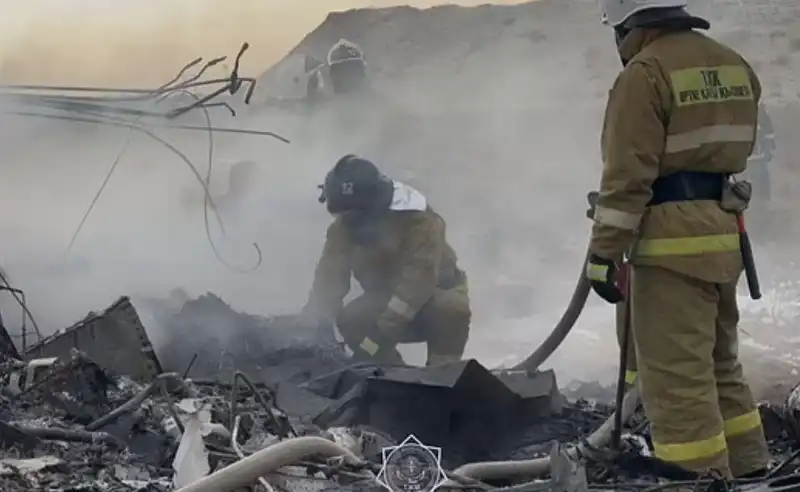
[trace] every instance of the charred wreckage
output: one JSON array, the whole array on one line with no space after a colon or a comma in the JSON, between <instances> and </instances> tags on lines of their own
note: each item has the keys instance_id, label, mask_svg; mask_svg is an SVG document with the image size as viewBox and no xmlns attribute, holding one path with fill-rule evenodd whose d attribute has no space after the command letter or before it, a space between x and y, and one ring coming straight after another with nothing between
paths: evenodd
<instances>
[{"instance_id":1,"label":"charred wreckage","mask_svg":"<svg viewBox=\"0 0 800 492\"><path fill-rule=\"evenodd\" d=\"M238 490L284 491L399 490L431 491L435 489L578 492L592 490L800 490L800 390L793 390L783 405L763 404L760 410L776 463L765 478L730 482L677 469L653 457L647 422L640 410L636 387L627 392L615 415L612 398L596 401L568 398L559 390L554 372L538 370L569 333L583 307L590 289L583 276L562 319L544 343L524 361L511 369L489 369L472 360L425 368L355 363L334 337L301 331L293 316L263 317L237 312L215 295L146 302L167 342L156 352L131 298L123 297L101 313L92 313L75 325L43 338L19 291L0 274L0 280L26 312L19 336L0 324L0 491L145 491L222 492ZM178 155L205 189L205 210L216 210L208 192L215 131L283 137L264 131L212 127L207 106L223 106L236 113L227 102L216 102L223 93L234 95L247 84L246 104L255 82L237 75L243 45L228 79L199 81L204 71L225 58L214 59L191 78L184 74L203 60L192 61L170 82L151 90L26 86L1 86L2 97L13 103L7 112L20 116L112 125L150 136ZM189 159L150 129L161 127L209 132L209 168L204 178ZM178 125L175 119L196 110L205 112L206 126ZM410 462L391 465L392 450L415 449ZM159 112L153 107L182 97L190 102ZM190 90L197 86L218 87L202 97ZM51 95L46 93L91 93L95 95Z\"/></svg>"},{"instance_id":2,"label":"charred wreckage","mask_svg":"<svg viewBox=\"0 0 800 492\"><path fill-rule=\"evenodd\" d=\"M776 462L768 478L734 483L689 474L651 457L647 422L639 410L635 388L623 400L621 447L608 447L614 432L613 406L602 401L571 400L559 391L554 372L523 369L487 369L474 360L433 367L381 366L353 362L338 342L320 343L318 333L299 333L293 316L262 317L236 312L213 293L183 302L154 301L155 322L170 335L157 356L131 299L122 298L101 313L90 313L83 321L32 344L22 352L6 345L0 375L0 490L117 491L232 491L254 486L256 490L379 490L387 451L409 441L440 448L441 487L465 490L659 490L679 487L778 490L800 489L798 439L800 435L800 390L793 391L784 405L762 404L761 413ZM225 327L226 338L214 338L209 327Z\"/></svg>"}]
</instances>

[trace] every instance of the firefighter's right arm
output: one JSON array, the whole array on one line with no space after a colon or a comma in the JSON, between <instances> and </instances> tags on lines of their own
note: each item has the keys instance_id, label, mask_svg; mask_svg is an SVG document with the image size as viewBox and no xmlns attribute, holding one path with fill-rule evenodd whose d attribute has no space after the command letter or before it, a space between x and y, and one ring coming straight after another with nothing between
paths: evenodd
<instances>
[{"instance_id":1,"label":"firefighter's right arm","mask_svg":"<svg viewBox=\"0 0 800 492\"><path fill-rule=\"evenodd\" d=\"M350 260L350 243L343 225L338 218L328 228L325 242L321 256L315 270L312 288L304 312L320 319L333 320L341 309L343 300L350 290L351 267Z\"/></svg>"},{"instance_id":2,"label":"firefighter's right arm","mask_svg":"<svg viewBox=\"0 0 800 492\"><path fill-rule=\"evenodd\" d=\"M604 122L603 138L601 143L604 163L599 193L596 202L590 249L591 253L603 259L618 263L633 244L636 230L652 196L652 185L659 173L659 162L665 151L666 134L664 109L668 85L663 79L656 68L643 62L631 62L619 75L609 95Z\"/></svg>"}]
</instances>

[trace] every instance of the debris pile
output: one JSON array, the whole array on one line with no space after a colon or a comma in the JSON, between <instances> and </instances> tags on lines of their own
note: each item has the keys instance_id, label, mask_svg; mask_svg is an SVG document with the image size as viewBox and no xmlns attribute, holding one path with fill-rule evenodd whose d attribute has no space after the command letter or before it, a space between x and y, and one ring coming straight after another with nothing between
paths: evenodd
<instances>
[{"instance_id":1,"label":"debris pile","mask_svg":"<svg viewBox=\"0 0 800 492\"><path fill-rule=\"evenodd\" d=\"M70 359L54 366L22 390L4 386L5 395L0 406L0 456L0 486L4 491L27 490L154 490L193 480L205 461L205 473L218 466L239 459L232 451L228 422L234 421L231 411L236 411L239 419L246 417L238 432L246 449L248 442L269 442L270 436L286 437L291 427L285 414L268 404L268 399L252 388L231 394L223 387L192 384L173 373L162 373L148 385L138 384L128 377L109 377L83 355L76 350ZM4 368L4 373L13 375L20 365L12 363Z\"/></svg>"},{"instance_id":2,"label":"debris pile","mask_svg":"<svg viewBox=\"0 0 800 492\"><path fill-rule=\"evenodd\" d=\"M133 306L126 298L28 350L48 357L24 361L7 356L0 367L0 490L106 491L229 490L259 482L265 490L366 490L376 485L382 462L382 449L402 442L410 434L425 444L442 447L442 465L449 470L471 462L551 457L551 479L609 485L621 479L654 484L641 469L624 469L587 456L577 461L562 445L576 442L600 426L612 412L608 404L567 401L558 390L554 372L490 371L473 360L434 368L386 367L351 363L335 342L317 347L315 354L303 333L280 339L292 317L267 319L236 312L212 294L186 302L180 309L162 313L176 329L203 329L202 319L224 324L240 343L245 332L258 349L243 347L237 353L233 343L213 346L233 351L234 357L226 361L229 378L190 378L175 372L141 373L139 363L121 365L134 372L126 375L103 361L102 352L129 350L131 362L144 353L128 342L135 333L144 347L150 343ZM776 460L795 457L800 429L800 390L795 389L784 405L763 405L762 414ZM647 423L639 414L630 425L627 443L645 457L649 453ZM492 485L449 473L448 478L483 491L512 483L508 479L488 480ZM214 365L204 365L199 354L187 372L207 373ZM262 476L252 475L256 461L269 470ZM93 325L95 345L81 342ZM788 461L779 474L793 473L798 465ZM240 356L252 371L247 374L235 365ZM320 453L344 458L344 462L318 459ZM151 350L144 359L161 368ZM121 343L113 346L114 329ZM122 311L128 323L119 323ZM290 461L275 461L279 454ZM255 349L263 354L260 364Z\"/></svg>"},{"instance_id":3,"label":"debris pile","mask_svg":"<svg viewBox=\"0 0 800 492\"><path fill-rule=\"evenodd\" d=\"M191 301L187 296L173 296L172 301L148 300L148 307L154 312L154 321L167 337L159 351L165 370L185 372L196 379L215 379L230 380L234 371L241 370L251 374L275 372L269 369L281 365L280 375L288 378L286 361L296 361L294 365L315 362L319 371L331 371L343 367L346 363L346 354L334 337L333 328L313 330L297 322L293 316L261 317L235 311L216 295L209 293Z\"/></svg>"}]
</instances>

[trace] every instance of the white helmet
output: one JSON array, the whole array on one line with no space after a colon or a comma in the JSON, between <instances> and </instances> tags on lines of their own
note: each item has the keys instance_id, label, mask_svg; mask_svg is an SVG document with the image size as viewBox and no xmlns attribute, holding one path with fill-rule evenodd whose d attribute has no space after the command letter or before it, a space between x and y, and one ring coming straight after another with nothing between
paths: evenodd
<instances>
[{"instance_id":1,"label":"white helmet","mask_svg":"<svg viewBox=\"0 0 800 492\"><path fill-rule=\"evenodd\" d=\"M359 45L345 39L340 39L337 43L330 48L327 57L327 62L329 66L344 62L353 61L359 61L364 63L365 59L363 51Z\"/></svg>"},{"instance_id":2,"label":"white helmet","mask_svg":"<svg viewBox=\"0 0 800 492\"><path fill-rule=\"evenodd\" d=\"M642 11L654 8L676 8L687 7L687 0L599 0L600 7L603 15L602 22L613 27L617 27L629 19L632 15Z\"/></svg>"}]
</instances>

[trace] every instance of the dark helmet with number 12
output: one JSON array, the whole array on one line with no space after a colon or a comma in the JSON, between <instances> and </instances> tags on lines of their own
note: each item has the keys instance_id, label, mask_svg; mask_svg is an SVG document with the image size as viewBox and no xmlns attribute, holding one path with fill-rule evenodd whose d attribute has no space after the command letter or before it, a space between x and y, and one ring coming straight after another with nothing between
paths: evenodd
<instances>
[{"instance_id":1,"label":"dark helmet with number 12","mask_svg":"<svg viewBox=\"0 0 800 492\"><path fill-rule=\"evenodd\" d=\"M375 212L383 209L387 209L392 199L394 185L391 179L381 173L375 165L368 160L350 154L341 158L327 175L324 182L320 187L322 191L319 201L325 204L329 213L334 214L353 211L364 212Z\"/></svg>"}]
</instances>

